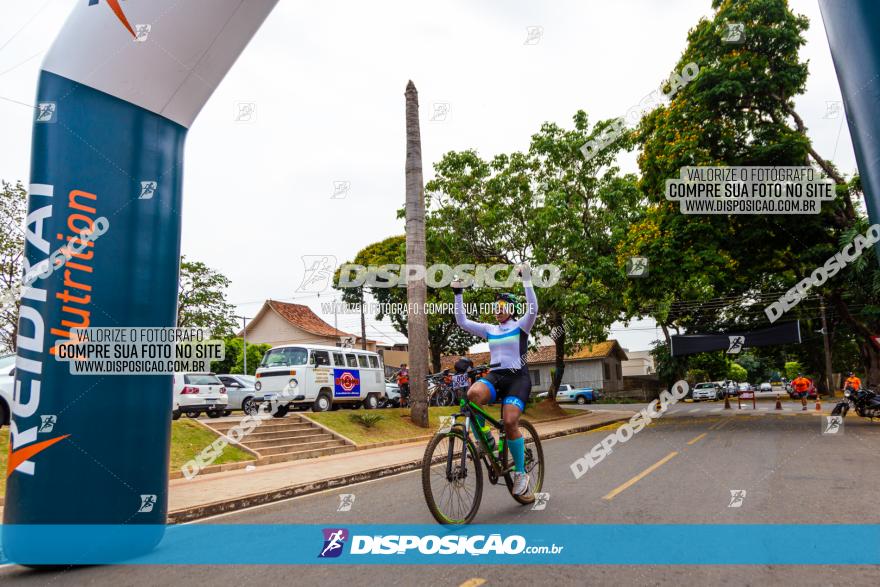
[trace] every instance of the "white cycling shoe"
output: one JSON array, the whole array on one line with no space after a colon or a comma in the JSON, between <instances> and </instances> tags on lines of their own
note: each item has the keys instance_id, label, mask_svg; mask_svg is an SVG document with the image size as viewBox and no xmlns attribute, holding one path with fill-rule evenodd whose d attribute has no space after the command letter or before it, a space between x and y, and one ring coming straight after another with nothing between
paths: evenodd
<instances>
[{"instance_id":1,"label":"white cycling shoe","mask_svg":"<svg viewBox=\"0 0 880 587\"><path fill-rule=\"evenodd\" d=\"M529 475L524 472L512 472L513 486L510 493L517 496L524 496L529 493Z\"/></svg>"}]
</instances>

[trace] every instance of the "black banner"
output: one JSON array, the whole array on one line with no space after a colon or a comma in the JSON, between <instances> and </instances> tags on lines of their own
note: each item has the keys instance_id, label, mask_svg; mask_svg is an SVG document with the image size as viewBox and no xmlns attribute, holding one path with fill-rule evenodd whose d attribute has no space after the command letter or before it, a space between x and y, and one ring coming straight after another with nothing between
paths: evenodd
<instances>
[{"instance_id":1,"label":"black banner","mask_svg":"<svg viewBox=\"0 0 880 587\"><path fill-rule=\"evenodd\" d=\"M744 348L795 343L801 343L799 321L784 322L784 323L764 329L752 331L708 334L676 335L671 336L671 356L680 356L719 350L725 350L732 354L736 354Z\"/></svg>"}]
</instances>

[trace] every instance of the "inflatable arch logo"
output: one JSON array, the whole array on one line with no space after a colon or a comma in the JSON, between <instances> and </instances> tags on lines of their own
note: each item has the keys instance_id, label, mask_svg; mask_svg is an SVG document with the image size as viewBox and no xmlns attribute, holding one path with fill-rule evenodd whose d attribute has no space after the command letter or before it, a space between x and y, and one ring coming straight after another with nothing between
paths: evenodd
<instances>
[{"instance_id":1,"label":"inflatable arch logo","mask_svg":"<svg viewBox=\"0 0 880 587\"><path fill-rule=\"evenodd\" d=\"M119 3L119 0L105 0L120 21L131 34L134 38L137 36L135 31L129 22ZM89 0L88 5L93 6L99 4L101 0Z\"/></svg>"}]
</instances>

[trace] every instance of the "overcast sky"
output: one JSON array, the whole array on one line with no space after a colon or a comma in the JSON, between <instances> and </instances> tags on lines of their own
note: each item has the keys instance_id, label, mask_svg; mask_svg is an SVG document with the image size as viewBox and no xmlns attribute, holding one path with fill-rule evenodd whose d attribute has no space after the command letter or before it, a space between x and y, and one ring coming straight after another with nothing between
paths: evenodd
<instances>
[{"instance_id":1,"label":"overcast sky","mask_svg":"<svg viewBox=\"0 0 880 587\"><path fill-rule=\"evenodd\" d=\"M474 148L483 156L527 148L530 135L548 120L568 125L575 110L585 109L593 120L622 115L667 77L685 47L687 30L711 12L711 0L553 0L451 0L444 2L326 0L321 2L281 0L192 126L186 146L182 252L190 259L203 261L233 280L227 295L240 314L253 316L266 298L303 302L316 310L335 293L296 295L304 274L303 255L332 255L340 262L350 259L364 246L404 231L394 212L404 204L404 88L411 78L419 89L425 180L432 178L432 166L446 151ZM0 179L28 181L33 101L40 62L73 4L78 0L3 0L0 12ZM816 0L791 0L793 9L811 19L802 56L811 63L807 92L795 100L817 150L847 173L856 171L850 139L842 114L827 113L841 98ZM651 321L615 325L611 335L632 350L646 349L658 335ZM371 321L367 336L382 340L401 340L389 325ZM238 102L254 103L257 120L245 124L234 119ZM358 333L359 318L340 315L338 327ZM637 171L633 153L619 158L623 171ZM334 198L335 182L350 182L348 194ZM445 118L434 113L441 103L449 106Z\"/></svg>"}]
</instances>

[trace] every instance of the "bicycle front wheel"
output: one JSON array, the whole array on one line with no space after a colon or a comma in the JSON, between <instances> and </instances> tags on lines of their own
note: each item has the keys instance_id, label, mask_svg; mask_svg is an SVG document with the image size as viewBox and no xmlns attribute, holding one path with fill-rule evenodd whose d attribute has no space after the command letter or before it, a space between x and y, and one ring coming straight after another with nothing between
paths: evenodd
<instances>
[{"instance_id":1,"label":"bicycle front wheel","mask_svg":"<svg viewBox=\"0 0 880 587\"><path fill-rule=\"evenodd\" d=\"M441 524L466 524L471 522L477 513L481 499L483 484L482 468L473 442L465 436L461 429L453 429L448 432L436 434L427 445L422 465L422 482L424 495L431 515Z\"/></svg>"}]
</instances>

